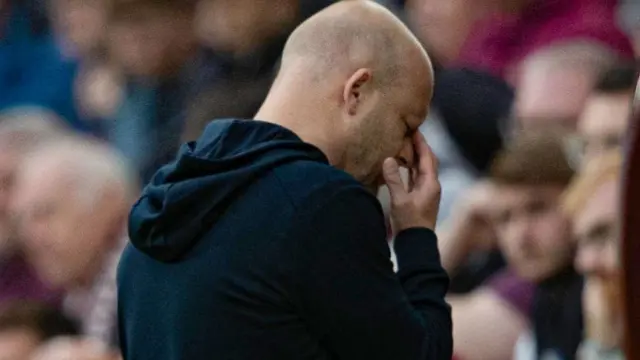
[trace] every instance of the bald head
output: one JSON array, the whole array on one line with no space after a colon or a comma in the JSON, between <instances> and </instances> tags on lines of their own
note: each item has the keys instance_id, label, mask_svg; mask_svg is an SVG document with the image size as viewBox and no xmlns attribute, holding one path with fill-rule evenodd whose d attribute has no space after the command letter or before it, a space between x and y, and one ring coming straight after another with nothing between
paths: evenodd
<instances>
[{"instance_id":1,"label":"bald head","mask_svg":"<svg viewBox=\"0 0 640 360\"><path fill-rule=\"evenodd\" d=\"M303 67L313 75L315 79L324 79L328 71L335 71L351 72L364 67L373 69L375 79L387 85L419 67L430 77L430 63L426 54L418 41L405 25L386 8L371 1L341 1L327 8L302 23L291 35L284 49L281 70L283 72Z\"/></svg>"}]
</instances>

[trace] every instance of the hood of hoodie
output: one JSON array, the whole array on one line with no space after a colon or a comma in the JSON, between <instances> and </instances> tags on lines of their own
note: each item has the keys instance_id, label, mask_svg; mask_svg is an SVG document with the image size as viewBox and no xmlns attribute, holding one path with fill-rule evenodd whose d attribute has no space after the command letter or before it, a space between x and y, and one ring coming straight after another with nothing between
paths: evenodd
<instances>
[{"instance_id":1,"label":"hood of hoodie","mask_svg":"<svg viewBox=\"0 0 640 360\"><path fill-rule=\"evenodd\" d=\"M255 120L239 120L230 119L212 121L197 141L182 145L175 161L161 168L144 189L141 196L130 212L128 226L131 242L137 249L158 260L166 262L177 261L196 244L215 224L217 220L240 193L263 175L278 166L295 161L308 160L328 163L326 156L314 146L304 142L292 132L280 126Z\"/></svg>"}]
</instances>

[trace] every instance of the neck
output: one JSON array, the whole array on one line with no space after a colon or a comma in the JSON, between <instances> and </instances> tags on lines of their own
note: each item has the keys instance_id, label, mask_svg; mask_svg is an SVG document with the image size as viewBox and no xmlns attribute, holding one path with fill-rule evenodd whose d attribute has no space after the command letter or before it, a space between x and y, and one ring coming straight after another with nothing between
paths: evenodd
<instances>
[{"instance_id":1,"label":"neck","mask_svg":"<svg viewBox=\"0 0 640 360\"><path fill-rule=\"evenodd\" d=\"M343 151L335 124L331 120L336 115L328 114L326 110L309 100L292 94L300 94L305 92L289 90L283 93L274 88L256 115L255 119L279 125L292 131L305 142L314 145L324 153L331 165L338 167L342 164Z\"/></svg>"}]
</instances>

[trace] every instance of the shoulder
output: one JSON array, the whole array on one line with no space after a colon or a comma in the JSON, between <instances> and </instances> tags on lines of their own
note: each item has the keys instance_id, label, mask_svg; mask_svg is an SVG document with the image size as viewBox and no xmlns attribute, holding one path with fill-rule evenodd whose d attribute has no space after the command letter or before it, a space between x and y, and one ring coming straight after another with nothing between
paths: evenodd
<instances>
[{"instance_id":1,"label":"shoulder","mask_svg":"<svg viewBox=\"0 0 640 360\"><path fill-rule=\"evenodd\" d=\"M297 224L306 223L310 221L320 222L334 220L344 214L352 214L342 221L356 222L365 219L371 221L380 217L380 222L384 221L382 209L376 196L350 175L327 164L309 161L299 161L278 168L273 172L281 188L291 205L296 211Z\"/></svg>"},{"instance_id":2,"label":"shoulder","mask_svg":"<svg viewBox=\"0 0 640 360\"><path fill-rule=\"evenodd\" d=\"M345 172L327 164L311 161L298 161L278 168L273 172L282 188L296 207L307 205L311 202L322 203L330 199L339 197L359 195L370 200L377 202L375 196L368 191L362 184L350 175Z\"/></svg>"}]
</instances>

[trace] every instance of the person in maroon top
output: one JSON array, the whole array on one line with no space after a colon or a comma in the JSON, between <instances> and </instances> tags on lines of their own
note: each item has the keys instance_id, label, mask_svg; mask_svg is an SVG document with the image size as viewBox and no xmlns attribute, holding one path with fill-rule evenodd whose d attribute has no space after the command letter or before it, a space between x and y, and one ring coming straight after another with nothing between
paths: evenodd
<instances>
[{"instance_id":1,"label":"person in maroon top","mask_svg":"<svg viewBox=\"0 0 640 360\"><path fill-rule=\"evenodd\" d=\"M585 102L601 71L621 60L632 58L633 52L629 39L617 26L617 0L450 0L446 1L424 0L408 0L406 4L409 21L420 38L435 56L437 62L443 68L467 68L484 72L505 80L516 89L514 114L519 126L532 127L555 125L575 127L575 120L582 110Z\"/></svg>"},{"instance_id":2,"label":"person in maroon top","mask_svg":"<svg viewBox=\"0 0 640 360\"><path fill-rule=\"evenodd\" d=\"M461 50L457 64L486 70L498 76L505 77L524 59L539 50L555 44L585 41L600 45L621 56L630 57L633 53L628 39L616 25L616 11L618 0L509 0L499 2L503 10L493 16L488 16L474 25ZM497 2L493 0L489 3Z\"/></svg>"}]
</instances>

